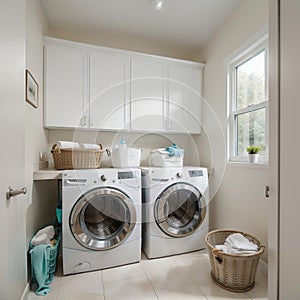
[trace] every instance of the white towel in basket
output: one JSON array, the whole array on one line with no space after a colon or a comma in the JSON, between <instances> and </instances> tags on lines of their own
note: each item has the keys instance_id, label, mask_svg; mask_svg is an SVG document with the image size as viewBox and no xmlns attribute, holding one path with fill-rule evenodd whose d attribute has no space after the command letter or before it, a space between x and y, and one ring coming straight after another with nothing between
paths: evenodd
<instances>
[{"instance_id":1,"label":"white towel in basket","mask_svg":"<svg viewBox=\"0 0 300 300\"><path fill-rule=\"evenodd\" d=\"M239 233L235 233L228 236L225 241L225 244L227 244L235 249L239 250L252 251L258 251L258 246Z\"/></svg>"},{"instance_id":2,"label":"white towel in basket","mask_svg":"<svg viewBox=\"0 0 300 300\"><path fill-rule=\"evenodd\" d=\"M224 245L216 245L215 248L229 254L252 254L257 251L258 251L258 246L239 233L235 233L230 235L225 239Z\"/></svg>"},{"instance_id":3,"label":"white towel in basket","mask_svg":"<svg viewBox=\"0 0 300 300\"><path fill-rule=\"evenodd\" d=\"M53 239L55 234L55 231L53 226L51 225L48 226L43 228L38 231L32 239L31 243L34 246L42 244L49 244L51 239Z\"/></svg>"},{"instance_id":4,"label":"white towel in basket","mask_svg":"<svg viewBox=\"0 0 300 300\"><path fill-rule=\"evenodd\" d=\"M60 149L76 149L80 148L80 144L76 142L64 141L58 141L57 144L58 145Z\"/></svg>"},{"instance_id":5,"label":"white towel in basket","mask_svg":"<svg viewBox=\"0 0 300 300\"><path fill-rule=\"evenodd\" d=\"M81 145L83 149L87 149L100 150L100 146L96 144L90 144L85 143L81 144Z\"/></svg>"}]
</instances>

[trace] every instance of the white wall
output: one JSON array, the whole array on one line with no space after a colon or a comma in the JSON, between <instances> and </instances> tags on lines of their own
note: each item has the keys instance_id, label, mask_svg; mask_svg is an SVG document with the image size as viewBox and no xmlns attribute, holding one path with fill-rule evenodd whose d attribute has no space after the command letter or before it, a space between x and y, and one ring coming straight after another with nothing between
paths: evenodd
<instances>
[{"instance_id":1,"label":"white wall","mask_svg":"<svg viewBox=\"0 0 300 300\"><path fill-rule=\"evenodd\" d=\"M43 129L43 42L42 44L43 31L47 29L47 25L45 21L39 0L26 0L26 67L31 73L39 84L39 96L38 109L26 103L25 141L25 175L26 185L28 189L28 197L29 201L26 212L26 234L27 246L35 231L44 225L54 221L55 215L55 208L57 199L56 182L33 182L33 171L39 168L40 152L48 152L48 132Z\"/></svg>"},{"instance_id":2,"label":"white wall","mask_svg":"<svg viewBox=\"0 0 300 300\"><path fill-rule=\"evenodd\" d=\"M246 166L237 166L227 163L222 183L211 203L210 217L211 223L211 229L222 228L227 228L236 229L248 232L261 240L263 244L267 244L268 223L267 220L267 201L264 196L264 186L268 183L269 177L268 169L248 167ZM226 83L226 76L225 59L259 30L264 25L268 23L268 0L243 0L237 8L199 54L196 59L207 64L204 70L204 97L212 107L219 119L226 137L227 116ZM210 147L207 136L203 135L194 139L200 150L200 157L202 164L214 166L215 161L211 161ZM204 126L210 121L205 119L206 111L204 109ZM267 250L264 255L263 259L267 262ZM213 178L221 175L216 173ZM224 146L220 147L224 152Z\"/></svg>"},{"instance_id":3,"label":"white wall","mask_svg":"<svg viewBox=\"0 0 300 300\"><path fill-rule=\"evenodd\" d=\"M71 28L49 27L49 36L81 42L121 49L133 51L141 52L149 54L165 56L193 60L195 53L193 52L188 52L180 50L175 45L171 45L161 40L155 42L153 39L149 39L145 37L141 36L135 36L133 35L129 37L120 33L112 32L107 29L100 30L96 31L90 30L83 30L79 28Z\"/></svg>"},{"instance_id":4,"label":"white wall","mask_svg":"<svg viewBox=\"0 0 300 300\"><path fill-rule=\"evenodd\" d=\"M105 147L109 146L111 150L112 148L119 143L120 138L124 138L126 141L129 147L140 148L142 149L141 160L141 165L145 166L149 166L149 155L151 150L158 148L163 148L169 146L174 142L179 147L185 149L184 164L187 165L193 165L200 166L198 151L196 145L191 137L187 135L171 134L163 134L116 132L104 132L80 130L49 130L49 152L50 152L52 145L56 143L60 140L75 141L83 143L94 143L101 144ZM111 159L105 153L102 158L101 167L111 167ZM50 164L53 165L53 158Z\"/></svg>"}]
</instances>

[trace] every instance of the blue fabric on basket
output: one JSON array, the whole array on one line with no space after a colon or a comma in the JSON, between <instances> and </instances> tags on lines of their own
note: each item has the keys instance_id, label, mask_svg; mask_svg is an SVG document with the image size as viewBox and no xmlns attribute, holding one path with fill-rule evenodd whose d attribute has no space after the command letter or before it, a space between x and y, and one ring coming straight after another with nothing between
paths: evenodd
<instances>
[{"instance_id":1,"label":"blue fabric on basket","mask_svg":"<svg viewBox=\"0 0 300 300\"><path fill-rule=\"evenodd\" d=\"M174 144L170 147L165 148L165 149L169 154L170 157L182 157L184 154L184 150L179 148L178 148L176 144Z\"/></svg>"},{"instance_id":2,"label":"blue fabric on basket","mask_svg":"<svg viewBox=\"0 0 300 300\"><path fill-rule=\"evenodd\" d=\"M33 273L34 271L34 276L38 286L37 290L34 292L38 295L46 295L50 291L50 287L48 286L50 283L48 279L49 277L48 271L49 265L49 261L48 259L50 255L50 252L52 248L50 244L42 244L40 245L36 245L31 251L30 249L32 268Z\"/></svg>"}]
</instances>

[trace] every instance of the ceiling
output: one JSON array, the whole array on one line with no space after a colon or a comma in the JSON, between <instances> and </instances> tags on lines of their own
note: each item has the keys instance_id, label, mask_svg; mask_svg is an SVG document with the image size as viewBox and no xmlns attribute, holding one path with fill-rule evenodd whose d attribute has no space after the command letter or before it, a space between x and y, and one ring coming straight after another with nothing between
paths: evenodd
<instances>
[{"instance_id":1,"label":"ceiling","mask_svg":"<svg viewBox=\"0 0 300 300\"><path fill-rule=\"evenodd\" d=\"M51 32L51 28L62 30L74 29L98 31L97 30L105 31L112 33L122 34L122 36L131 36L142 37L155 42L161 41L180 48L196 51L200 50L237 6L241 0L166 0L164 9L158 11L154 9L153 0L42 0L43 9Z\"/></svg>"}]
</instances>

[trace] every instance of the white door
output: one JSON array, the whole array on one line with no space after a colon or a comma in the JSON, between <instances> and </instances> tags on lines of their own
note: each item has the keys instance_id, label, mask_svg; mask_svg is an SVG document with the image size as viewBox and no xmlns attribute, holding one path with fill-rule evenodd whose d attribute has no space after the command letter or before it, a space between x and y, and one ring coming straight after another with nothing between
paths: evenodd
<instances>
[{"instance_id":1,"label":"white door","mask_svg":"<svg viewBox=\"0 0 300 300\"><path fill-rule=\"evenodd\" d=\"M167 98L169 102L169 129L171 132L194 133L201 133L201 100L202 74L202 70L198 67L182 64L175 64L170 65L167 77L169 79L167 82Z\"/></svg>"},{"instance_id":2,"label":"white door","mask_svg":"<svg viewBox=\"0 0 300 300\"><path fill-rule=\"evenodd\" d=\"M299 192L299 172L300 168L299 151L300 146L299 133L299 113L300 109L299 92L299 77L300 63L299 59L300 47L300 39L299 34L295 34L300 27L300 0L281 0L280 3L280 63L280 94L279 98L280 110L280 126L279 130L280 138L280 170L279 177L280 183L279 208L280 224L279 233L279 300L298 300L300 296L300 264L299 259L300 239L300 235L299 231L300 227L299 213L300 209Z\"/></svg>"},{"instance_id":3,"label":"white door","mask_svg":"<svg viewBox=\"0 0 300 300\"><path fill-rule=\"evenodd\" d=\"M278 25L279 20L278 17L278 0L270 0L269 13L269 49L270 53L269 58L269 76L270 80L269 87L269 135L269 163L270 185L270 189L269 198L265 200L269 202L268 221L268 299L278 299L278 248L278 234L279 210L278 203L279 165L279 153L278 149L279 145L279 134L277 125L279 122L279 111L278 100L279 96L278 91L279 77L278 54L279 56L278 42L279 38Z\"/></svg>"},{"instance_id":4,"label":"white door","mask_svg":"<svg viewBox=\"0 0 300 300\"><path fill-rule=\"evenodd\" d=\"M47 44L45 47L45 53L44 58L45 62L44 66L45 82L45 126L48 127L66 127L64 128L88 127L89 120L88 97L87 66L88 54L80 49L75 49L61 45Z\"/></svg>"},{"instance_id":5,"label":"white door","mask_svg":"<svg viewBox=\"0 0 300 300\"><path fill-rule=\"evenodd\" d=\"M16 189L23 187L25 180L24 175L25 123L25 99L24 95L25 85L25 75L24 71L25 63L25 0L1 0L0 18L1 44L0 51L1 71L0 80L1 100L0 119L1 124L0 129L1 147L0 164L1 168L0 175L0 217L1 239L0 299L20 299L25 288L27 280L26 265L27 261L26 256L27 251L25 225L26 205L26 196L22 195L14 197L10 200L6 200L6 192L9 185Z\"/></svg>"},{"instance_id":6,"label":"white door","mask_svg":"<svg viewBox=\"0 0 300 300\"><path fill-rule=\"evenodd\" d=\"M131 64L131 130L150 131L157 131L161 132L166 130L164 125L165 121L166 105L165 100L165 65L161 62L147 58L143 59L132 59Z\"/></svg>"},{"instance_id":7,"label":"white door","mask_svg":"<svg viewBox=\"0 0 300 300\"><path fill-rule=\"evenodd\" d=\"M111 52L98 50L92 50L90 53L90 110L90 127L93 128L111 130L129 129L129 109L128 105L129 97L129 58Z\"/></svg>"}]
</instances>

